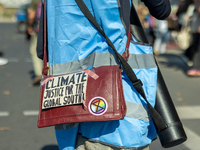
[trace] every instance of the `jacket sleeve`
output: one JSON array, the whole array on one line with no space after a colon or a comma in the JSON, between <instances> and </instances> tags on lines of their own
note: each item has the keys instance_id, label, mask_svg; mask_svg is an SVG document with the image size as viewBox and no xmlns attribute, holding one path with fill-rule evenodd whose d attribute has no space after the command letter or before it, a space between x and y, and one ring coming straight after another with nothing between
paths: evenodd
<instances>
[{"instance_id":1,"label":"jacket sleeve","mask_svg":"<svg viewBox=\"0 0 200 150\"><path fill-rule=\"evenodd\" d=\"M142 0L140 1L144 2L145 6L148 7L150 14L156 18L157 19L162 20L167 18L171 13L171 5L169 0Z\"/></svg>"}]
</instances>

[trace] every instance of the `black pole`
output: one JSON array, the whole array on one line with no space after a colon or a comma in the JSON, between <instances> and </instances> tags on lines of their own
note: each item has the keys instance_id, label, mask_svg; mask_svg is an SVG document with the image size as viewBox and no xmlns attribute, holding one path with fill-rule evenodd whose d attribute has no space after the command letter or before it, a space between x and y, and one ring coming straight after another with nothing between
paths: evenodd
<instances>
[{"instance_id":1,"label":"black pole","mask_svg":"<svg viewBox=\"0 0 200 150\"><path fill-rule=\"evenodd\" d=\"M158 135L162 146L166 148L178 145L182 143L187 140L187 137L184 130L181 122L177 113L174 105L169 93L166 85L165 84L164 80L160 71L158 67L157 89L156 99L156 103L155 108L158 112L163 118L168 127L168 128L160 132L158 130Z\"/></svg>"},{"instance_id":2,"label":"black pole","mask_svg":"<svg viewBox=\"0 0 200 150\"><path fill-rule=\"evenodd\" d=\"M169 93L167 87L163 78L161 72L157 63L155 59L158 68L157 81L156 101L155 108L157 111L161 116L165 122L167 126L166 130L161 131L157 130L157 131L161 144L164 148L167 148L178 145L182 143L187 140L187 137L184 130L174 105ZM132 3L131 11L131 15L130 19L131 23L131 31L135 38L141 42L145 43L149 43L143 28L141 24L133 4Z\"/></svg>"}]
</instances>

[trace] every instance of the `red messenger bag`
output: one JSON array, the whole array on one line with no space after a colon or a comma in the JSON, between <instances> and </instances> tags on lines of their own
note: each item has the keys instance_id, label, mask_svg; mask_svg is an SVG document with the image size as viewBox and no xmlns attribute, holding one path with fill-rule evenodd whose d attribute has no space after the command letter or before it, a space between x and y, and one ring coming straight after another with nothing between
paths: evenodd
<instances>
[{"instance_id":1,"label":"red messenger bag","mask_svg":"<svg viewBox=\"0 0 200 150\"><path fill-rule=\"evenodd\" d=\"M80 122L103 121L116 120L123 119L126 113L126 105L123 93L122 80L122 76L121 74L122 70L120 65L106 66L102 66L88 70L88 69L82 70L84 71L60 75L55 76L47 75L48 71L47 63L46 42L46 1L44 7L44 43L43 74L46 76L41 80L40 103L39 113L38 120L38 128L45 127L61 124ZM129 36L126 47L128 48L130 43L130 31Z\"/></svg>"},{"instance_id":2,"label":"red messenger bag","mask_svg":"<svg viewBox=\"0 0 200 150\"><path fill-rule=\"evenodd\" d=\"M44 127L67 123L95 121L100 121L117 120L121 119L125 116L126 112L126 106L123 93L122 83L121 70L118 65L113 66L104 66L98 67L93 69L75 73L56 76L48 76L43 78L41 85L40 107L38 123L38 127Z\"/></svg>"}]
</instances>

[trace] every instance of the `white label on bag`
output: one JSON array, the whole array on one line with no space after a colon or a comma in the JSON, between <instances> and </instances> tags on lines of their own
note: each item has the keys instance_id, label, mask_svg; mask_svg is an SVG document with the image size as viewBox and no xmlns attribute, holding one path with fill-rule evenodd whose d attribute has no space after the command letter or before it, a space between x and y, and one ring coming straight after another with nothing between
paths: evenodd
<instances>
[{"instance_id":1,"label":"white label on bag","mask_svg":"<svg viewBox=\"0 0 200 150\"><path fill-rule=\"evenodd\" d=\"M86 96L86 91L88 76L88 74L84 72L79 72L77 73L70 74L59 76L57 76L52 78L45 83L45 87L44 91L43 100L42 109L46 109L55 107L59 107L69 105L81 104L85 98Z\"/></svg>"}]
</instances>

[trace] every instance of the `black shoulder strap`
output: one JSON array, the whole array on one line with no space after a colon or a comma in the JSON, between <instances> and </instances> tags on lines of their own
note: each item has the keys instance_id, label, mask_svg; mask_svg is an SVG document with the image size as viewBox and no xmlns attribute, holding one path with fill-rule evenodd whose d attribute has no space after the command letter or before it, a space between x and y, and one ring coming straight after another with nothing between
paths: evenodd
<instances>
[{"instance_id":1,"label":"black shoulder strap","mask_svg":"<svg viewBox=\"0 0 200 150\"><path fill-rule=\"evenodd\" d=\"M154 122L159 130L161 131L165 129L166 129L167 125L165 123L163 119L160 115L151 105L147 100L143 89L141 80L137 78L134 72L130 66L120 54L119 54L110 40L101 28L89 10L83 1L84 0L75 0L77 4L83 13L87 18L95 27L104 37L106 40L108 44L114 51L118 59L122 65L124 70L126 73L128 77L132 83L134 87L137 91L145 100L147 104Z\"/></svg>"}]
</instances>

